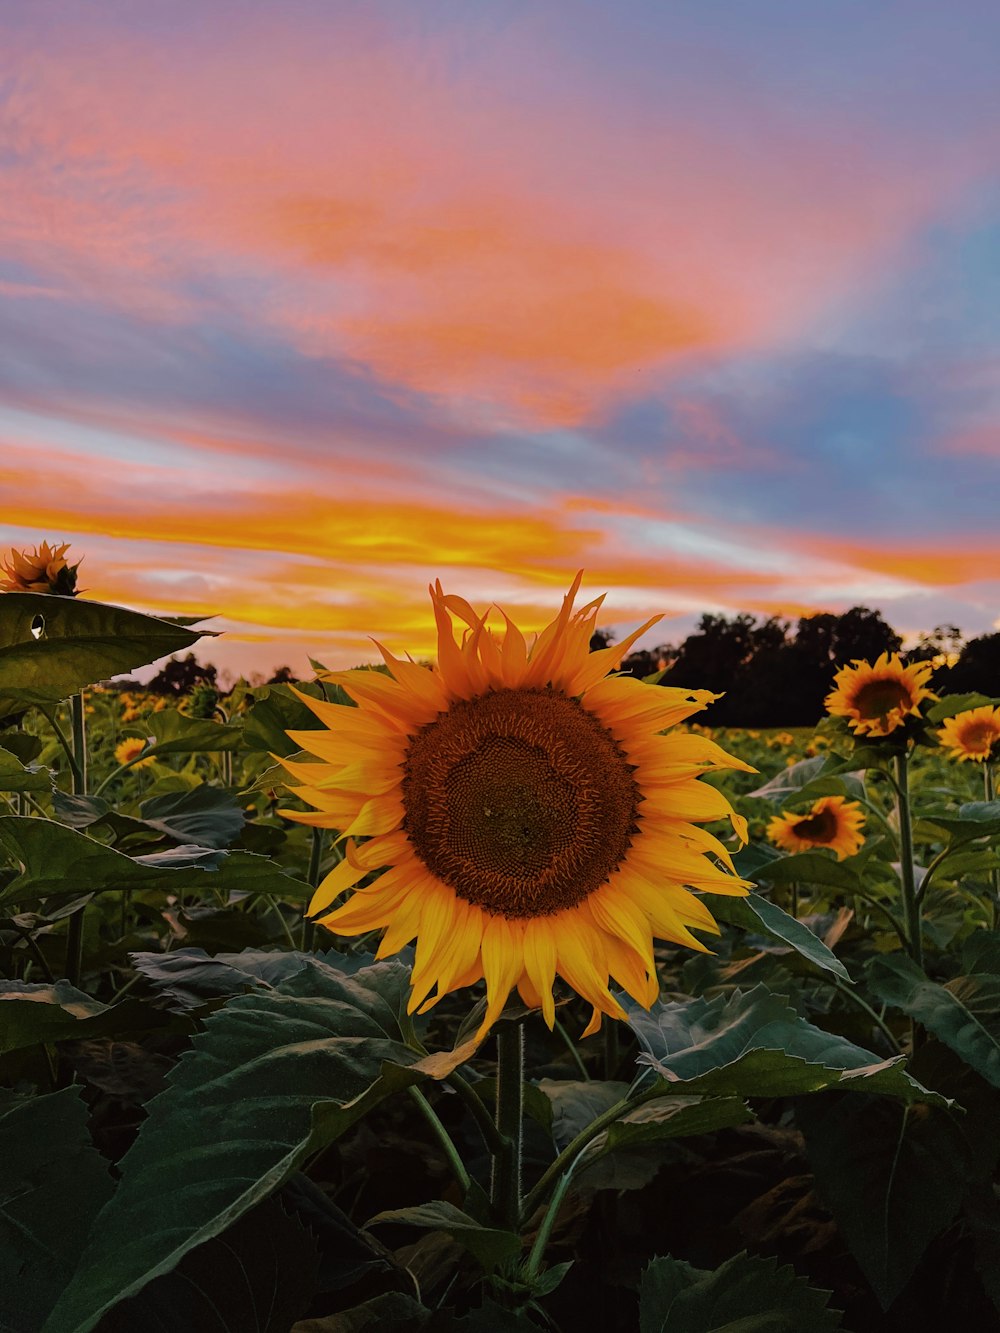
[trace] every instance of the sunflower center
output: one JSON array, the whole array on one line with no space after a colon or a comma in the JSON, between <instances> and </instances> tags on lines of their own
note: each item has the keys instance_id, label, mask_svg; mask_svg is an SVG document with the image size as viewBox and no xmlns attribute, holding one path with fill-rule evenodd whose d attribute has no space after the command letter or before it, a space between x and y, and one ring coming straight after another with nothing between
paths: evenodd
<instances>
[{"instance_id":1,"label":"sunflower center","mask_svg":"<svg viewBox=\"0 0 1000 1333\"><path fill-rule=\"evenodd\" d=\"M576 700L551 690L501 689L455 703L413 736L404 762L403 799L406 832L421 861L462 898L494 914L516 919L546 915L575 906L610 878L624 858L636 829L640 793L620 745L602 723Z\"/></svg>"},{"instance_id":2,"label":"sunflower center","mask_svg":"<svg viewBox=\"0 0 1000 1333\"><path fill-rule=\"evenodd\" d=\"M896 679L876 679L865 684L858 691L854 701L854 705L861 719L883 718L899 707L907 708L912 705L912 696L904 684Z\"/></svg>"},{"instance_id":3,"label":"sunflower center","mask_svg":"<svg viewBox=\"0 0 1000 1333\"><path fill-rule=\"evenodd\" d=\"M837 834L838 826L836 816L828 807L799 821L794 827L795 834L799 837L817 843L828 843L834 840Z\"/></svg>"},{"instance_id":4,"label":"sunflower center","mask_svg":"<svg viewBox=\"0 0 1000 1333\"><path fill-rule=\"evenodd\" d=\"M968 750L983 751L990 750L994 742L1000 738L1000 733L993 722L977 722L970 724L966 724L962 730L959 738L961 745Z\"/></svg>"}]
</instances>

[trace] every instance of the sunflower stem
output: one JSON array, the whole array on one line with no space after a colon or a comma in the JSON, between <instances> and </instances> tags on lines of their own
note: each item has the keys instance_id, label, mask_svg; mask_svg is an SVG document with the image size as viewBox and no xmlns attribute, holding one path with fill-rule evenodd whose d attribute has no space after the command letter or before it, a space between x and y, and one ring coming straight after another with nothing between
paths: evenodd
<instances>
[{"instance_id":1,"label":"sunflower stem","mask_svg":"<svg viewBox=\"0 0 1000 1333\"><path fill-rule=\"evenodd\" d=\"M416 1086L411 1086L408 1091L411 1098L419 1108L445 1154L461 1189L463 1198L467 1195L472 1183L468 1172L449 1133L423 1093Z\"/></svg>"},{"instance_id":2,"label":"sunflower stem","mask_svg":"<svg viewBox=\"0 0 1000 1333\"><path fill-rule=\"evenodd\" d=\"M311 831L310 857L307 875L308 882L313 889L318 887L321 876L321 864L323 848L323 829L313 827ZM304 952L312 952L315 946L315 924L304 917L302 924L302 948Z\"/></svg>"},{"instance_id":3,"label":"sunflower stem","mask_svg":"<svg viewBox=\"0 0 1000 1333\"><path fill-rule=\"evenodd\" d=\"M72 696L71 705L73 748L73 762L71 766L73 794L77 796L86 796L88 775L84 695L82 691ZM65 972L67 978L73 986L79 986L83 964L83 933L85 905L71 915L68 921Z\"/></svg>"},{"instance_id":4,"label":"sunflower stem","mask_svg":"<svg viewBox=\"0 0 1000 1333\"><path fill-rule=\"evenodd\" d=\"M490 1113L483 1101L461 1074L455 1070L444 1079L460 1098L475 1120L490 1154L495 1156L503 1150L504 1142Z\"/></svg>"},{"instance_id":5,"label":"sunflower stem","mask_svg":"<svg viewBox=\"0 0 1000 1333\"><path fill-rule=\"evenodd\" d=\"M520 1213L522 1173L524 1052L524 1031L521 1022L506 1022L497 1028L496 1124L503 1146L494 1154L491 1187L491 1200L499 1223L510 1230L517 1230Z\"/></svg>"},{"instance_id":6,"label":"sunflower stem","mask_svg":"<svg viewBox=\"0 0 1000 1333\"><path fill-rule=\"evenodd\" d=\"M530 1284L539 1274L551 1233L572 1179L575 1170L583 1155L582 1151L571 1162L558 1181L539 1227L529 1255L523 1279Z\"/></svg>"},{"instance_id":7,"label":"sunflower stem","mask_svg":"<svg viewBox=\"0 0 1000 1333\"><path fill-rule=\"evenodd\" d=\"M894 758L896 796L897 800L897 820L899 829L900 871L905 913L908 952L918 968L923 969L922 915L920 899L916 889L908 772L908 755L903 749ZM916 1051L923 1041L923 1030L920 1024L911 1018L911 1050Z\"/></svg>"},{"instance_id":8,"label":"sunflower stem","mask_svg":"<svg viewBox=\"0 0 1000 1333\"><path fill-rule=\"evenodd\" d=\"M995 930L1000 920L1000 871L995 868L990 871L990 881L993 892L992 915L992 925ZM995 775L991 761L988 757L983 765L984 787L984 799L988 804L996 799Z\"/></svg>"},{"instance_id":9,"label":"sunflower stem","mask_svg":"<svg viewBox=\"0 0 1000 1333\"><path fill-rule=\"evenodd\" d=\"M563 1042L573 1062L583 1081L591 1081L591 1076L580 1054L576 1043L561 1022L554 1020L554 1030Z\"/></svg>"}]
</instances>

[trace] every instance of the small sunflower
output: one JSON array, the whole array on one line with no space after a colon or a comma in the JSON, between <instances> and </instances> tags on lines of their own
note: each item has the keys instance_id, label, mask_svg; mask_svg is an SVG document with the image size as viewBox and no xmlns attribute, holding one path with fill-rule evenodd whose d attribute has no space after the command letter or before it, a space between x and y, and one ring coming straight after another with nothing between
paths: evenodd
<instances>
[{"instance_id":1,"label":"small sunflower","mask_svg":"<svg viewBox=\"0 0 1000 1333\"><path fill-rule=\"evenodd\" d=\"M942 746L948 749L952 757L961 760L985 762L1000 755L1000 707L984 705L946 719L936 734Z\"/></svg>"},{"instance_id":2,"label":"small sunflower","mask_svg":"<svg viewBox=\"0 0 1000 1333\"><path fill-rule=\"evenodd\" d=\"M146 746L146 741L139 737L123 739L115 748L114 757L120 766L128 763L142 753ZM153 763L153 756L140 760L131 766L136 769L143 768Z\"/></svg>"},{"instance_id":3,"label":"small sunflower","mask_svg":"<svg viewBox=\"0 0 1000 1333\"><path fill-rule=\"evenodd\" d=\"M839 860L855 855L864 843L864 816L860 804L840 796L833 795L819 798L806 814L784 814L773 816L768 825L768 837L778 846L792 854L818 848L830 848Z\"/></svg>"},{"instance_id":4,"label":"small sunflower","mask_svg":"<svg viewBox=\"0 0 1000 1333\"><path fill-rule=\"evenodd\" d=\"M925 686L933 668L930 662L922 662L904 666L898 654L889 655L886 651L873 664L857 659L837 672L834 679L834 688L824 701L830 714L847 718L856 734L885 737L902 725L907 716L916 713L921 700L937 698Z\"/></svg>"},{"instance_id":5,"label":"small sunflower","mask_svg":"<svg viewBox=\"0 0 1000 1333\"><path fill-rule=\"evenodd\" d=\"M10 550L5 561L0 561L0 589L10 592L30 592L70 596L75 596L77 592L77 571L80 565L70 565L65 556L70 543L52 546L43 541L35 550Z\"/></svg>"},{"instance_id":6,"label":"small sunflower","mask_svg":"<svg viewBox=\"0 0 1000 1333\"><path fill-rule=\"evenodd\" d=\"M308 909L327 929L347 936L385 929L377 956L386 957L416 939L410 1012L485 978L488 1004L481 1034L497 1020L513 988L553 1026L556 974L594 1006L587 1034L597 1030L603 1013L622 1020L624 1011L609 989L612 980L647 1007L659 994L652 942L655 936L706 951L691 929L718 933L718 926L692 889L743 895L749 886L734 874L728 849L698 823L727 817L744 841L747 827L720 790L697 780L706 771L733 768L755 771L702 735L662 733L717 698L709 692L649 685L629 676L608 676L656 617L616 646L588 651L602 597L574 612L579 574L557 615L531 646L504 611L505 632L498 636L462 597L444 594L439 581L430 591L438 632L438 661L434 668L398 659L379 645L390 674L358 670L326 674L359 706L345 707L299 695L328 729L288 733L319 765L283 761L313 812L285 811L287 817L348 836L345 859L321 883ZM331 911L340 894L383 866L382 876ZM467 627L457 640L452 615Z\"/></svg>"}]
</instances>

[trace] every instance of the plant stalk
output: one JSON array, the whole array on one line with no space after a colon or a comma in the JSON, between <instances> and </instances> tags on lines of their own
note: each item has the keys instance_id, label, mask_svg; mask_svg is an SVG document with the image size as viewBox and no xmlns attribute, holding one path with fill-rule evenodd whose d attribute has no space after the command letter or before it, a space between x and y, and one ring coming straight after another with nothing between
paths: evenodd
<instances>
[{"instance_id":1,"label":"plant stalk","mask_svg":"<svg viewBox=\"0 0 1000 1333\"><path fill-rule=\"evenodd\" d=\"M307 875L308 882L313 889L318 887L321 877L321 865L323 849L323 830L314 826L311 831L310 857ZM315 946L315 939L316 929L315 924L304 917L302 924L302 931L301 935L303 952L312 952Z\"/></svg>"},{"instance_id":2,"label":"plant stalk","mask_svg":"<svg viewBox=\"0 0 1000 1333\"><path fill-rule=\"evenodd\" d=\"M73 763L71 767L74 795L83 796L87 794L87 778L88 774L84 693L80 691L71 698L73 750ZM87 907L83 906L70 916L67 924L66 977L73 986L79 986L83 968L84 916Z\"/></svg>"},{"instance_id":3,"label":"plant stalk","mask_svg":"<svg viewBox=\"0 0 1000 1333\"><path fill-rule=\"evenodd\" d=\"M921 910L915 882L913 845L908 775L908 759L905 751L896 755L894 760L897 803L897 816L899 831L900 869L906 927L908 952L918 967L923 967L923 952Z\"/></svg>"},{"instance_id":4,"label":"plant stalk","mask_svg":"<svg viewBox=\"0 0 1000 1333\"><path fill-rule=\"evenodd\" d=\"M419 1108L445 1154L451 1166L464 1198L471 1187L472 1182L454 1142L432 1106L422 1092L416 1086L411 1086L408 1091L411 1098Z\"/></svg>"},{"instance_id":5,"label":"plant stalk","mask_svg":"<svg viewBox=\"0 0 1000 1333\"><path fill-rule=\"evenodd\" d=\"M494 1156L491 1185L491 1199L499 1225L516 1232L519 1223L521 1199L523 1130L524 1031L521 1022L506 1022L497 1028L498 1055L496 1093L496 1123L502 1146Z\"/></svg>"},{"instance_id":6,"label":"plant stalk","mask_svg":"<svg viewBox=\"0 0 1000 1333\"><path fill-rule=\"evenodd\" d=\"M995 868L990 871L990 881L993 892L992 915L992 925L995 930L1000 922L1000 870ZM983 765L984 787L984 799L988 804L996 799L995 773L991 761L988 757Z\"/></svg>"}]
</instances>

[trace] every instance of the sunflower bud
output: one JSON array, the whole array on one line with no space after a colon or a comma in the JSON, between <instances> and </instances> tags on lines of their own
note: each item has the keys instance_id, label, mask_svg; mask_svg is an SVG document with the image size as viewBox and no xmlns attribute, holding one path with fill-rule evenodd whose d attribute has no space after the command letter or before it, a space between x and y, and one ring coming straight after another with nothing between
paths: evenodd
<instances>
[{"instance_id":1,"label":"sunflower bud","mask_svg":"<svg viewBox=\"0 0 1000 1333\"><path fill-rule=\"evenodd\" d=\"M0 590L11 592L30 592L66 596L77 596L77 571L80 563L71 566L65 557L70 543L52 546L43 541L35 550L11 550L6 560L0 562Z\"/></svg>"}]
</instances>

